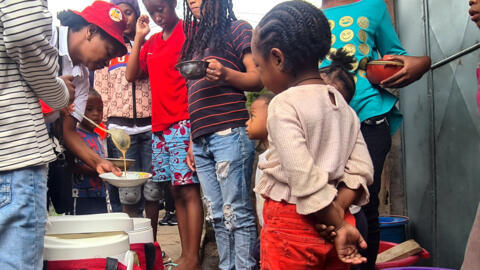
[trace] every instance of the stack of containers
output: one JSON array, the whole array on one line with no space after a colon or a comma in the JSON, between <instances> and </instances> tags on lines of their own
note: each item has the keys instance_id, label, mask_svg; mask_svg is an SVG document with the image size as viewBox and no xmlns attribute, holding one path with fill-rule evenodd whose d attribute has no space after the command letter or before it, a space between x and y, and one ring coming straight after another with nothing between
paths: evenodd
<instances>
[{"instance_id":1,"label":"stack of containers","mask_svg":"<svg viewBox=\"0 0 480 270\"><path fill-rule=\"evenodd\" d=\"M87 215L73 216L59 216L49 217L47 223L44 250L44 269L48 270L91 269L109 269L136 270L141 269L134 264L134 252L130 251L130 243L128 234L126 233L134 230L133 220L123 213L112 213L110 214Z\"/></svg>"},{"instance_id":2,"label":"stack of containers","mask_svg":"<svg viewBox=\"0 0 480 270\"><path fill-rule=\"evenodd\" d=\"M139 263L142 270L164 270L164 268L161 249L158 243L154 241L153 235L153 231L151 225L150 219L146 218L133 218L134 229L128 232L129 237L130 241L130 249L136 253L138 257Z\"/></svg>"}]
</instances>

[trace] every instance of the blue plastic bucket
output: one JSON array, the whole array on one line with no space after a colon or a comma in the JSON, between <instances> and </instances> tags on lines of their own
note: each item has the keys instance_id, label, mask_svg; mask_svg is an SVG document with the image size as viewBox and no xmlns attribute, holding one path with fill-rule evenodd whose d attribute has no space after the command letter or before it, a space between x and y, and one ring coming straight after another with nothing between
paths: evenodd
<instances>
[{"instance_id":1,"label":"blue plastic bucket","mask_svg":"<svg viewBox=\"0 0 480 270\"><path fill-rule=\"evenodd\" d=\"M408 217L402 216L379 216L380 230L380 240L383 241L398 243L402 243L406 240L405 231L405 226L409 221Z\"/></svg>"}]
</instances>

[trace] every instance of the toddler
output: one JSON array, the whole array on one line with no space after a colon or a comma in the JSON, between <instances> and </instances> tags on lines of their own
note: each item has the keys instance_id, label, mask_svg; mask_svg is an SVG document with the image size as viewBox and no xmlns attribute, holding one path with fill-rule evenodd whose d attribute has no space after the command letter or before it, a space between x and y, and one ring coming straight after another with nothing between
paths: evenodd
<instances>
[{"instance_id":1,"label":"toddler","mask_svg":"<svg viewBox=\"0 0 480 270\"><path fill-rule=\"evenodd\" d=\"M96 170L83 162L77 157L70 158L74 178L72 192L72 196L74 200L73 210L72 214L77 215L105 213L107 212L105 183L100 179ZM103 159L105 156L100 137L94 130L96 127L84 118L77 127L77 132L86 144L97 154ZM103 103L100 95L95 89L90 89L85 110L85 116L92 120L99 125L102 121L103 115Z\"/></svg>"},{"instance_id":2,"label":"toddler","mask_svg":"<svg viewBox=\"0 0 480 270\"><path fill-rule=\"evenodd\" d=\"M277 95L269 104L267 124L269 147L267 161L258 165L264 173L254 190L266 198L263 212L264 222L261 235L261 251L262 269L289 269L301 265L307 268L336 269L348 269L350 263L357 264L366 261L358 253L357 247L366 248L366 244L354 225L354 219L347 209L353 201L359 206L369 202L367 184L373 180L373 166L360 130L360 123L355 113L335 88L325 85L318 72L317 63L325 58L330 48L330 30L327 19L319 9L303 1L289 1L277 5L261 20L254 33L252 43L252 54L263 84ZM317 223L335 227L336 236L333 244L326 242L314 228Z\"/></svg>"}]
</instances>

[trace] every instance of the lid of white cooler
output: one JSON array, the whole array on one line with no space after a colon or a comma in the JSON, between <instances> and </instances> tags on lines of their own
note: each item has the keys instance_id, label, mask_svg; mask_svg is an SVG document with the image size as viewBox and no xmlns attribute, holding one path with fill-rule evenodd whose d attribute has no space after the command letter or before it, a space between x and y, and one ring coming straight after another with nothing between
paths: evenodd
<instances>
[{"instance_id":1,"label":"lid of white cooler","mask_svg":"<svg viewBox=\"0 0 480 270\"><path fill-rule=\"evenodd\" d=\"M52 216L48 217L46 228L46 235L68 234L83 233L112 232L126 232L134 230L132 219L125 213L109 213L107 214L81 215L75 216Z\"/></svg>"},{"instance_id":2,"label":"lid of white cooler","mask_svg":"<svg viewBox=\"0 0 480 270\"><path fill-rule=\"evenodd\" d=\"M148 218L131 218L133 219L134 227L134 231L145 230L147 230L152 227L151 224L151 220Z\"/></svg>"},{"instance_id":3,"label":"lid of white cooler","mask_svg":"<svg viewBox=\"0 0 480 270\"><path fill-rule=\"evenodd\" d=\"M52 261L59 260L71 260L114 257L126 253L129 249L129 239L128 234L121 232L106 232L102 233L76 234L50 235L45 236L44 243L44 260L48 260Z\"/></svg>"}]
</instances>

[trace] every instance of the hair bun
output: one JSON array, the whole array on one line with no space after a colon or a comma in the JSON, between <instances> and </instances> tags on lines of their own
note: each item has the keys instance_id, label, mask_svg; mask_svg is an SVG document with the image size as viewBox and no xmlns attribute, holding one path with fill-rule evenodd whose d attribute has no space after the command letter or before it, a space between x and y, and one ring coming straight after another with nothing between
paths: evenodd
<instances>
[{"instance_id":1,"label":"hair bun","mask_svg":"<svg viewBox=\"0 0 480 270\"><path fill-rule=\"evenodd\" d=\"M353 65L356 61L356 60L353 56L348 54L346 50L344 48L340 48L334 52L330 54L331 64L331 66L334 66L339 67L346 70L351 70L353 69Z\"/></svg>"}]
</instances>

